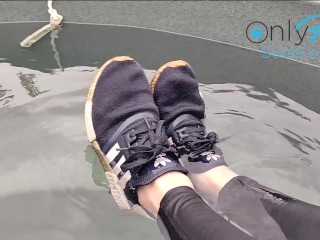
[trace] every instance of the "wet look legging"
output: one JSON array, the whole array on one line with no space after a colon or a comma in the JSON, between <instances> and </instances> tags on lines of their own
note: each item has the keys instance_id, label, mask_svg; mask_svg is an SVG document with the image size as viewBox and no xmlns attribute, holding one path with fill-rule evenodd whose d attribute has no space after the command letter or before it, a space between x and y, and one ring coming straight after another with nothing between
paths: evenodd
<instances>
[{"instance_id":1,"label":"wet look legging","mask_svg":"<svg viewBox=\"0 0 320 240\"><path fill-rule=\"evenodd\" d=\"M192 188L186 187L178 187L171 190L165 195L160 204L159 216L164 224L170 236L171 240L251 240L255 239L246 234L231 224L210 208Z\"/></svg>"},{"instance_id":2,"label":"wet look legging","mask_svg":"<svg viewBox=\"0 0 320 240\"><path fill-rule=\"evenodd\" d=\"M246 234L228 222L210 208L200 197L194 190L188 187L178 187L168 192L164 197L160 205L159 216L162 222L165 226L168 234L172 240L248 240L257 239ZM268 213L280 226L287 239L292 240L316 240L320 239L320 208L316 206L303 202L261 185L255 181L246 177L240 176L233 179L226 185L222 191L225 191L232 195L232 192L240 192L244 189L254 194L261 202ZM250 204L250 198L242 204ZM273 240L284 239L280 237ZM268 232L272 235L274 233Z\"/></svg>"},{"instance_id":3,"label":"wet look legging","mask_svg":"<svg viewBox=\"0 0 320 240\"><path fill-rule=\"evenodd\" d=\"M262 203L264 207L271 217L277 222L288 239L293 240L320 240L320 207L300 201L275 190L268 188L249 178L242 176L240 176L230 181L238 181L243 184L244 187L255 193Z\"/></svg>"}]
</instances>

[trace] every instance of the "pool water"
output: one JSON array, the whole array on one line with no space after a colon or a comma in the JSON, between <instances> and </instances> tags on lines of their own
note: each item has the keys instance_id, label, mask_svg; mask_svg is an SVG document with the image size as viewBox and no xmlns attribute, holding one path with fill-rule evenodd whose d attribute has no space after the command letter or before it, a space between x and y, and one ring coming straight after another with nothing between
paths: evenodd
<instances>
[{"instance_id":1,"label":"pool water","mask_svg":"<svg viewBox=\"0 0 320 240\"><path fill-rule=\"evenodd\" d=\"M256 52L202 39L143 29L113 26L74 24L65 24L61 31L46 37L29 49L19 48L19 41L45 24L45 23L22 23L18 24L0 24L1 35L0 58L0 203L0 231L4 239L60 240L105 239L162 239L154 222L135 216L131 216L119 211L108 191L108 185L99 162L87 141L84 123L84 104L88 86L98 67L111 57L119 55L131 55L146 69L155 69L170 60L183 59L189 62L197 74L206 104L206 122L208 130L216 131L221 139L221 146L230 167L236 172L250 177L266 185L313 204L320 205L320 127L320 107L319 102L320 68L284 59L264 59ZM146 70L149 79L154 71Z\"/></svg>"}]
</instances>

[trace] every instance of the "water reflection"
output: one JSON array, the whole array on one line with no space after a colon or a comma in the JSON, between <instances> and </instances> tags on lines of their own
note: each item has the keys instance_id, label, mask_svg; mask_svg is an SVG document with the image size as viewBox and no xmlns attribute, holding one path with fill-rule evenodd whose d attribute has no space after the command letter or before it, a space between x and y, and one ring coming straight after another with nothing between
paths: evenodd
<instances>
[{"instance_id":1,"label":"water reflection","mask_svg":"<svg viewBox=\"0 0 320 240\"><path fill-rule=\"evenodd\" d=\"M310 119L295 110L290 108L288 103L282 101L278 98L277 94L273 89L267 88L252 87L248 89L244 87L237 85L236 86L237 89L224 90L220 90L208 89L213 93L227 93L238 92L242 92L246 94L246 96L253 98L257 100L266 101L270 101L274 103L277 107L283 108L306 120L310 121Z\"/></svg>"},{"instance_id":2,"label":"water reflection","mask_svg":"<svg viewBox=\"0 0 320 240\"><path fill-rule=\"evenodd\" d=\"M104 171L96 154L93 149L90 145L88 145L85 150L85 160L91 165L92 169L92 178L94 182L97 186L103 187L109 189L108 182Z\"/></svg>"},{"instance_id":3,"label":"water reflection","mask_svg":"<svg viewBox=\"0 0 320 240\"><path fill-rule=\"evenodd\" d=\"M227 137L221 144L226 156L226 160L235 171L253 178L269 186L295 196L299 198L319 205L320 199L320 178L316 171L320 169L319 159L320 155L319 144L315 139L319 139L320 133L318 126L320 119L320 115L308 109L274 90L260 91L255 86L234 84L211 84L200 86L207 105L207 116L206 123L209 129L217 131L222 138ZM302 190L308 187L310 191Z\"/></svg>"},{"instance_id":4,"label":"water reflection","mask_svg":"<svg viewBox=\"0 0 320 240\"><path fill-rule=\"evenodd\" d=\"M79 189L71 189L67 190L33 191L26 193L21 193L0 198L0 225L1 239L20 240L78 240L98 239L99 240L125 240L130 239L139 240L143 239L162 240L161 236L157 231L154 223L136 216L128 215L119 211L111 199L107 198L104 191Z\"/></svg>"},{"instance_id":5,"label":"water reflection","mask_svg":"<svg viewBox=\"0 0 320 240\"><path fill-rule=\"evenodd\" d=\"M58 33L63 29L60 27L56 27L56 28L52 30L50 34L51 40L52 49L54 54L54 58L60 70L60 71L64 71L64 69L61 62L60 55L60 54L55 43L55 39L59 38L58 37Z\"/></svg>"},{"instance_id":6,"label":"water reflection","mask_svg":"<svg viewBox=\"0 0 320 240\"><path fill-rule=\"evenodd\" d=\"M8 89L4 89L2 85L0 83L0 104L1 102L3 106L7 105L14 97L14 95L10 95L11 92L12 91Z\"/></svg>"},{"instance_id":7,"label":"water reflection","mask_svg":"<svg viewBox=\"0 0 320 240\"><path fill-rule=\"evenodd\" d=\"M21 72L20 72L17 74L21 82L21 84L27 91L29 96L34 97L35 97L41 94L48 92L50 90L40 91L36 85L36 81L34 80L36 76L34 75L36 74L25 74Z\"/></svg>"},{"instance_id":8,"label":"water reflection","mask_svg":"<svg viewBox=\"0 0 320 240\"><path fill-rule=\"evenodd\" d=\"M201 87L204 93L205 99L208 98L208 108L207 115L215 121L216 116L225 115L226 120L231 119L226 115L235 116L236 124L239 125L244 122L254 121L254 124L264 125L265 127L261 126L256 136L258 139L262 129L264 129L268 132L277 133L292 145L291 146L298 150L297 155L304 154L303 161L311 165L312 161L310 158L311 152L314 153L319 147L312 135L320 133L317 127L317 123L320 119L318 114L304 108L300 105L271 89L261 93L257 88L253 86L232 84L227 84L223 85L205 85ZM307 131L311 136L306 136L306 132L299 134L301 128L309 125L314 126ZM223 103L216 103L220 98L224 99ZM209 116L213 113L215 116ZM299 118L294 118L295 115ZM279 152L279 149L274 150ZM217 111L221 109L224 111ZM244 120L243 118L249 119Z\"/></svg>"}]
</instances>

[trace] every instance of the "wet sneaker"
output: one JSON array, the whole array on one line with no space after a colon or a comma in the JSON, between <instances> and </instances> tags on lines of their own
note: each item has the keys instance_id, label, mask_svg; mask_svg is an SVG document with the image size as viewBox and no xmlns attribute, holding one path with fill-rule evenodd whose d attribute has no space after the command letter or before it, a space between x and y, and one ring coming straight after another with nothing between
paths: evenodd
<instances>
[{"instance_id":1,"label":"wet sneaker","mask_svg":"<svg viewBox=\"0 0 320 240\"><path fill-rule=\"evenodd\" d=\"M204 124L202 120L205 116L205 104L199 92L198 83L196 78L191 68L187 62L180 60L164 64L156 73L150 84L151 91L153 94L155 102L159 110L161 119L165 120L167 135L172 138L172 141L176 147L179 155L181 165L185 167L189 172L189 176L194 186L202 196L206 194L206 186L202 186L206 179L205 172L217 166L226 165L221 151L215 146L218 141L217 135L213 132L207 134Z\"/></svg>"},{"instance_id":2,"label":"wet sneaker","mask_svg":"<svg viewBox=\"0 0 320 240\"><path fill-rule=\"evenodd\" d=\"M147 217L151 217L143 208L139 206L135 190L138 186L147 185L158 177L167 172L172 171L178 171L186 173L185 169L181 167L176 158L174 150L168 143L163 121L159 121L159 113L148 87L148 82L141 66L131 58L125 57L116 57L106 62L98 71L91 84L87 97L85 109L85 118L86 128L89 140L98 156L109 182L111 193L120 209L127 210Z\"/></svg>"},{"instance_id":3,"label":"wet sneaker","mask_svg":"<svg viewBox=\"0 0 320 240\"><path fill-rule=\"evenodd\" d=\"M158 107L161 119L166 120L166 127L167 135L171 137L173 142L177 149L180 159L180 163L189 171L188 175L198 193L206 200L209 205L216 203L215 194L212 190L215 183L212 179L213 171L209 171L216 167L226 165L221 150L215 145L218 141L217 135L214 132L206 133L204 124L202 120L205 116L205 104L199 92L198 83L196 78L189 64L181 60L167 63L158 70L151 81L150 86L153 93L155 102ZM286 239L278 224L273 220L265 210L259 199L251 192L248 191L248 187L242 187L243 184L238 181L238 179L247 180L242 177L234 178L237 174L231 173L233 181L228 182L228 188L224 187L219 194L219 210L223 212L228 218L250 233L255 239L272 240L279 240ZM223 177L229 178L230 176L223 176L221 185L225 184ZM252 182L246 181L247 185L254 185Z\"/></svg>"}]
</instances>

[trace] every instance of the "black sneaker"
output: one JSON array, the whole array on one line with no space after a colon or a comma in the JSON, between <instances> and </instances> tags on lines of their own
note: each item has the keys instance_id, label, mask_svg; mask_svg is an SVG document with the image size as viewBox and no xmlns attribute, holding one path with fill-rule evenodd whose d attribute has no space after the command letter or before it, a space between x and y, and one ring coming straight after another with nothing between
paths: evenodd
<instances>
[{"instance_id":1,"label":"black sneaker","mask_svg":"<svg viewBox=\"0 0 320 240\"><path fill-rule=\"evenodd\" d=\"M136 187L148 184L163 174L170 171L178 171L186 173L186 170L179 165L173 148L168 145L167 138L163 124L163 121L159 121L159 113L148 87L148 82L141 66L131 58L125 56L123 57L116 57L106 62L98 71L91 84L87 97L85 109L85 118L86 128L89 140L97 154L102 165L109 183L111 193L120 209L129 210L144 216L149 217L150 215L139 206L135 192Z\"/></svg>"},{"instance_id":2,"label":"black sneaker","mask_svg":"<svg viewBox=\"0 0 320 240\"><path fill-rule=\"evenodd\" d=\"M189 64L181 60L167 63L158 70L155 75L150 84L154 97L155 102L158 107L160 113L160 117L166 121L166 125L167 135L171 137L173 142L176 146L179 156L180 163L189 171L188 176L192 182L194 187L201 196L210 205L216 203L215 194L212 190L214 182L212 178L213 171L209 171L216 167L226 165L221 151L216 145L218 138L214 132L206 133L205 127L202 120L205 116L205 105L200 93L197 80ZM260 202L256 203L256 198L248 191L248 187L237 187L235 192L230 191L231 187L224 195L223 204L219 203L219 209L232 220L252 234L258 238L262 235L264 239L270 239L270 229L272 234L273 239L286 239L280 228L267 213ZM257 227L255 223L260 221L264 223L263 227ZM235 177L231 183L240 184ZM243 200L244 199L253 204L249 206ZM255 186L252 183L247 181L248 185ZM227 201L230 197L230 192L232 201ZM221 194L219 194L219 202L221 199ZM240 205L241 212L237 209ZM243 213L247 213L245 219ZM253 208L256 211L250 212ZM237 176L233 172L231 175ZM268 231L269 235L264 234ZM259 188L257 192L261 192Z\"/></svg>"},{"instance_id":3,"label":"black sneaker","mask_svg":"<svg viewBox=\"0 0 320 240\"><path fill-rule=\"evenodd\" d=\"M196 78L191 68L187 62L180 60L164 64L156 73L150 84L151 91L153 94L155 102L159 110L161 119L165 120L167 134L172 140L176 147L180 158L180 162L189 172L189 174L196 174L203 173L215 167L222 165L226 165L222 153L216 146L218 140L217 135L213 132L206 134L206 130L202 120L205 116L205 104L199 92L198 83ZM193 182L196 188L196 184Z\"/></svg>"}]
</instances>

